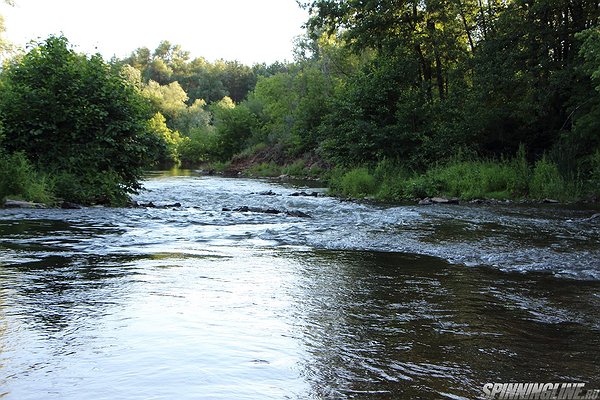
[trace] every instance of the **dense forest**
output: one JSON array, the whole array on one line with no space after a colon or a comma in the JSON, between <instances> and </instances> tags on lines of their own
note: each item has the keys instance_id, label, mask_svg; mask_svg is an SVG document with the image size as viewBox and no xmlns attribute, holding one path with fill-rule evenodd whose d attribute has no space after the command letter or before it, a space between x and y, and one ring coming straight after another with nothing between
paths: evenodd
<instances>
[{"instance_id":1,"label":"dense forest","mask_svg":"<svg viewBox=\"0 0 600 400\"><path fill-rule=\"evenodd\" d=\"M600 2L589 0L462 0L434 1L359 0L318 0L299 3L310 12L305 35L296 41L294 62L247 66L234 61L208 62L165 40L156 49L138 48L127 58L108 61L75 53L64 37L51 37L27 53L15 55L6 62L0 76L0 197L14 195L37 201L67 200L88 203L122 204L138 187L144 169L152 165L207 166L222 171L242 169L247 174L312 176L324 178L335 193L353 197L369 196L388 201L443 195L469 198L598 199L600 184Z\"/></svg>"}]
</instances>

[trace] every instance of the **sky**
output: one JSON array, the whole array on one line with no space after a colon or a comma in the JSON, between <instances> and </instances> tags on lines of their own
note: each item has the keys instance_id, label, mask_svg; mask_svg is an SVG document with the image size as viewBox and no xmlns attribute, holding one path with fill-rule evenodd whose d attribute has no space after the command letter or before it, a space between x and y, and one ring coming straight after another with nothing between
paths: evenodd
<instances>
[{"instance_id":1,"label":"sky","mask_svg":"<svg viewBox=\"0 0 600 400\"><path fill-rule=\"evenodd\" d=\"M191 53L192 58L203 57L212 62L218 59L236 60L248 65L264 62L268 64L278 61L293 60L293 39L303 33L302 24L307 20L307 12L299 7L295 0L14 0L14 7L1 2L0 13L4 16L6 28L4 37L14 44L24 47L31 41L40 41L52 34L64 34L76 50L89 54L100 52L106 60L114 56L123 58L139 47L147 47L154 50L163 39L180 46Z\"/></svg>"}]
</instances>

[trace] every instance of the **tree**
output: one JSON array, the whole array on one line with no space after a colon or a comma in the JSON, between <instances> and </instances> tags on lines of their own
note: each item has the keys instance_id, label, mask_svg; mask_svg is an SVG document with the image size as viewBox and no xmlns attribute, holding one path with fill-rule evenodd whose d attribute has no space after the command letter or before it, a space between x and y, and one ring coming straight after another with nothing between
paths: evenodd
<instances>
[{"instance_id":1,"label":"tree","mask_svg":"<svg viewBox=\"0 0 600 400\"><path fill-rule=\"evenodd\" d=\"M184 111L187 107L186 102L189 99L186 93L178 82L173 82L165 85L161 85L157 82L151 80L148 84L143 87L142 91L143 95L150 100L155 108L170 120L174 119Z\"/></svg>"},{"instance_id":2,"label":"tree","mask_svg":"<svg viewBox=\"0 0 600 400\"><path fill-rule=\"evenodd\" d=\"M0 118L6 133L4 147L11 152L23 151L38 169L45 171L56 177L58 195L68 200L86 202L123 202L128 193L132 193L140 188L139 181L158 143L156 137L148 133L147 122L150 116L148 104L135 87L122 77L119 71L108 66L98 54L88 58L71 50L67 38L52 36L20 58L12 62L1 75Z\"/></svg>"},{"instance_id":3,"label":"tree","mask_svg":"<svg viewBox=\"0 0 600 400\"><path fill-rule=\"evenodd\" d=\"M173 131L167 126L165 117L158 111L148 122L149 131L156 135L159 140L163 145L159 150L159 153L152 157L160 162L158 163L169 165L178 164L179 162L178 146L182 139L178 131Z\"/></svg>"},{"instance_id":4,"label":"tree","mask_svg":"<svg viewBox=\"0 0 600 400\"><path fill-rule=\"evenodd\" d=\"M244 104L236 106L230 97L225 97L220 101L210 106L214 116L218 147L221 159L225 160L229 159L244 148L253 131L257 125L257 121L255 116Z\"/></svg>"}]
</instances>

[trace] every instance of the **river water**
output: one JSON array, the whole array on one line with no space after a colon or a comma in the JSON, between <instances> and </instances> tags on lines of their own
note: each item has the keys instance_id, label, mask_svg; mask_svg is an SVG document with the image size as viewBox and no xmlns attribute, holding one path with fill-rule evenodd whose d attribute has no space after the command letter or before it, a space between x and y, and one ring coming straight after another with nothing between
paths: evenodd
<instances>
[{"instance_id":1,"label":"river water","mask_svg":"<svg viewBox=\"0 0 600 400\"><path fill-rule=\"evenodd\" d=\"M181 202L181 207L121 209L89 208L78 210L0 210L0 399L446 399L481 398L485 382L583 382L600 389L600 224L591 210L519 206L385 206L354 203L327 197L290 196L293 192L314 190L264 181L200 176L185 174L153 174L136 200L161 205ZM222 211L243 206L305 212L313 218L255 212Z\"/></svg>"}]
</instances>

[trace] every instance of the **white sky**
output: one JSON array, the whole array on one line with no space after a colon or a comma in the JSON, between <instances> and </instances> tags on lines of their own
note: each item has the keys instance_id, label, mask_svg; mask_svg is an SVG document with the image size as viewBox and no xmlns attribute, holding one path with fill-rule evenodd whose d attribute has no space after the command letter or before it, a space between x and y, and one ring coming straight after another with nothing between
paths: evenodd
<instances>
[{"instance_id":1,"label":"white sky","mask_svg":"<svg viewBox=\"0 0 600 400\"><path fill-rule=\"evenodd\" d=\"M307 18L307 13L298 6L294 0L15 0L15 6L11 7L0 1L0 14L4 15L6 28L5 37L14 44L24 47L29 42L43 40L51 34L64 34L78 51L89 53L100 52L106 60L115 55L120 58L128 56L135 48L148 47L153 51L162 40L167 40L174 44L179 44L194 57L205 57L209 62L221 58L228 60L237 60L248 65L256 63L292 60L293 39L304 32L301 26Z\"/></svg>"}]
</instances>

